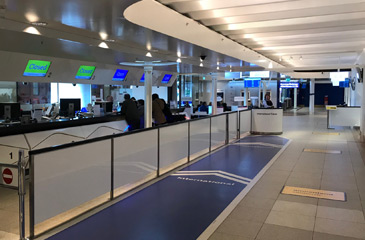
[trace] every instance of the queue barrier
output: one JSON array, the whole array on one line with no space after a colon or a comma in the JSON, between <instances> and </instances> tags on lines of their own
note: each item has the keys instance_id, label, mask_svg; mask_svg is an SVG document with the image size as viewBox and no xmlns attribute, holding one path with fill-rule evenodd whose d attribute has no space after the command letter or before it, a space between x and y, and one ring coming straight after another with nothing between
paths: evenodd
<instances>
[{"instance_id":1,"label":"queue barrier","mask_svg":"<svg viewBox=\"0 0 365 240\"><path fill-rule=\"evenodd\" d=\"M29 234L32 239L101 205L143 184L183 165L231 142L250 131L251 127L251 110L243 110L204 117L166 125L107 136L35 150L29 152L30 196L29 207L30 211Z\"/></svg>"}]
</instances>

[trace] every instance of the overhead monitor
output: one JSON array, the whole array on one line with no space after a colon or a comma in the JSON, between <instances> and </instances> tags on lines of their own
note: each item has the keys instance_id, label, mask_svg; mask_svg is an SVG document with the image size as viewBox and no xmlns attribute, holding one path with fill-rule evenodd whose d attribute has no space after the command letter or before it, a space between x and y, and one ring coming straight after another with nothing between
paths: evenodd
<instances>
[{"instance_id":1,"label":"overhead monitor","mask_svg":"<svg viewBox=\"0 0 365 240\"><path fill-rule=\"evenodd\" d=\"M244 80L244 87L247 88L258 88L260 85L261 78L247 78L245 79Z\"/></svg>"},{"instance_id":2,"label":"overhead monitor","mask_svg":"<svg viewBox=\"0 0 365 240\"><path fill-rule=\"evenodd\" d=\"M128 73L128 70L118 69L117 69L114 75L112 80L115 81L124 81Z\"/></svg>"},{"instance_id":3,"label":"overhead monitor","mask_svg":"<svg viewBox=\"0 0 365 240\"><path fill-rule=\"evenodd\" d=\"M299 88L299 82L292 82L284 81L280 81L280 88Z\"/></svg>"},{"instance_id":4,"label":"overhead monitor","mask_svg":"<svg viewBox=\"0 0 365 240\"><path fill-rule=\"evenodd\" d=\"M95 66L89 66L81 65L77 73L75 78L78 79L85 79L90 80L95 70Z\"/></svg>"},{"instance_id":5,"label":"overhead monitor","mask_svg":"<svg viewBox=\"0 0 365 240\"><path fill-rule=\"evenodd\" d=\"M145 74L143 74L140 80L140 82L144 82L145 80Z\"/></svg>"},{"instance_id":6,"label":"overhead monitor","mask_svg":"<svg viewBox=\"0 0 365 240\"><path fill-rule=\"evenodd\" d=\"M350 86L350 79L348 78L346 78L345 81L340 81L339 83L339 87L342 88L349 88Z\"/></svg>"},{"instance_id":7,"label":"overhead monitor","mask_svg":"<svg viewBox=\"0 0 365 240\"><path fill-rule=\"evenodd\" d=\"M45 77L47 73L51 63L50 61L33 60L29 60L25 70L23 74L23 76L41 77Z\"/></svg>"},{"instance_id":8,"label":"overhead monitor","mask_svg":"<svg viewBox=\"0 0 365 240\"><path fill-rule=\"evenodd\" d=\"M250 74L250 78L270 78L270 71L250 71L249 74Z\"/></svg>"},{"instance_id":9,"label":"overhead monitor","mask_svg":"<svg viewBox=\"0 0 365 240\"><path fill-rule=\"evenodd\" d=\"M162 83L168 83L172 77L172 74L165 74L165 75L162 80Z\"/></svg>"}]
</instances>

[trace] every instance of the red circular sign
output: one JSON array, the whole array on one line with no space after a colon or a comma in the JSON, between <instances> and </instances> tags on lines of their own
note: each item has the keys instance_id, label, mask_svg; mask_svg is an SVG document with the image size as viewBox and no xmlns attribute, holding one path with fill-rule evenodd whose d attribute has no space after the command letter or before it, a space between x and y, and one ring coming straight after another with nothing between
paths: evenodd
<instances>
[{"instance_id":1,"label":"red circular sign","mask_svg":"<svg viewBox=\"0 0 365 240\"><path fill-rule=\"evenodd\" d=\"M12 171L8 168L5 168L3 171L2 175L3 179L6 184L11 184L13 180L13 175Z\"/></svg>"}]
</instances>

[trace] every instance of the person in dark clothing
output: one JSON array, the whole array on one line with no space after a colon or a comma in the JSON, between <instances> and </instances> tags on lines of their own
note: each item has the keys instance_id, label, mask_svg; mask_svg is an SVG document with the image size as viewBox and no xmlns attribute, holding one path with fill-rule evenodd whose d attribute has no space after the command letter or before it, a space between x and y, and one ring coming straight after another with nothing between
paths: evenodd
<instances>
[{"instance_id":1,"label":"person in dark clothing","mask_svg":"<svg viewBox=\"0 0 365 240\"><path fill-rule=\"evenodd\" d=\"M125 94L124 97L125 101L122 103L121 114L124 115L129 126L129 131L137 129L139 129L140 125L140 116L139 116L137 107L134 101L132 100L131 99L129 94Z\"/></svg>"},{"instance_id":2,"label":"person in dark clothing","mask_svg":"<svg viewBox=\"0 0 365 240\"><path fill-rule=\"evenodd\" d=\"M199 112L207 112L208 114L208 107L206 103L207 102L203 102L201 106L199 108Z\"/></svg>"},{"instance_id":3,"label":"person in dark clothing","mask_svg":"<svg viewBox=\"0 0 365 240\"><path fill-rule=\"evenodd\" d=\"M140 99L136 102L138 103L137 110L138 108L138 113L140 117L140 127L141 129L144 128L144 100L142 99Z\"/></svg>"},{"instance_id":4,"label":"person in dark clothing","mask_svg":"<svg viewBox=\"0 0 365 240\"><path fill-rule=\"evenodd\" d=\"M159 98L158 94L153 94L152 97L152 116L155 120L155 124L158 125L166 123L166 119L164 114L163 111L165 106L164 102L160 99Z\"/></svg>"},{"instance_id":5,"label":"person in dark clothing","mask_svg":"<svg viewBox=\"0 0 365 240\"><path fill-rule=\"evenodd\" d=\"M165 101L164 99L160 99L162 102L163 100L164 106L163 113L164 113L166 120L168 123L172 123L174 121L173 116L170 109L168 105Z\"/></svg>"}]
</instances>

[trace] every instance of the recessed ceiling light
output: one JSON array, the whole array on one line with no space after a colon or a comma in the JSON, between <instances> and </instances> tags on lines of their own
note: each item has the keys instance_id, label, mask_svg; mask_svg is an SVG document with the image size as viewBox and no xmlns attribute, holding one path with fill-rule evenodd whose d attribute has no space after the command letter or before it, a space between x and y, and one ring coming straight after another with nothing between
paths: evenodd
<instances>
[{"instance_id":1,"label":"recessed ceiling light","mask_svg":"<svg viewBox=\"0 0 365 240\"><path fill-rule=\"evenodd\" d=\"M106 40L108 38L108 34L104 32L99 32L99 35L102 40Z\"/></svg>"},{"instance_id":2,"label":"recessed ceiling light","mask_svg":"<svg viewBox=\"0 0 365 240\"><path fill-rule=\"evenodd\" d=\"M203 67L203 63L199 63L201 64L198 66Z\"/></svg>"},{"instance_id":3,"label":"recessed ceiling light","mask_svg":"<svg viewBox=\"0 0 365 240\"><path fill-rule=\"evenodd\" d=\"M176 61L176 62L181 63L181 59L179 57Z\"/></svg>"},{"instance_id":4,"label":"recessed ceiling light","mask_svg":"<svg viewBox=\"0 0 365 240\"><path fill-rule=\"evenodd\" d=\"M220 69L218 65L217 68L218 71Z\"/></svg>"},{"instance_id":5,"label":"recessed ceiling light","mask_svg":"<svg viewBox=\"0 0 365 240\"><path fill-rule=\"evenodd\" d=\"M25 29L22 31L30 34L41 35L39 31L34 27L29 27Z\"/></svg>"},{"instance_id":6,"label":"recessed ceiling light","mask_svg":"<svg viewBox=\"0 0 365 240\"><path fill-rule=\"evenodd\" d=\"M181 52L179 51L177 53L177 55L180 59L181 55Z\"/></svg>"},{"instance_id":7,"label":"recessed ceiling light","mask_svg":"<svg viewBox=\"0 0 365 240\"><path fill-rule=\"evenodd\" d=\"M145 56L148 57L152 57L152 54L149 52L147 52Z\"/></svg>"},{"instance_id":8,"label":"recessed ceiling light","mask_svg":"<svg viewBox=\"0 0 365 240\"><path fill-rule=\"evenodd\" d=\"M31 24L35 26L45 26L49 23L45 22L32 22Z\"/></svg>"},{"instance_id":9,"label":"recessed ceiling light","mask_svg":"<svg viewBox=\"0 0 365 240\"><path fill-rule=\"evenodd\" d=\"M105 42L101 42L98 46L101 48L109 49L107 48L109 48L107 44Z\"/></svg>"}]
</instances>

